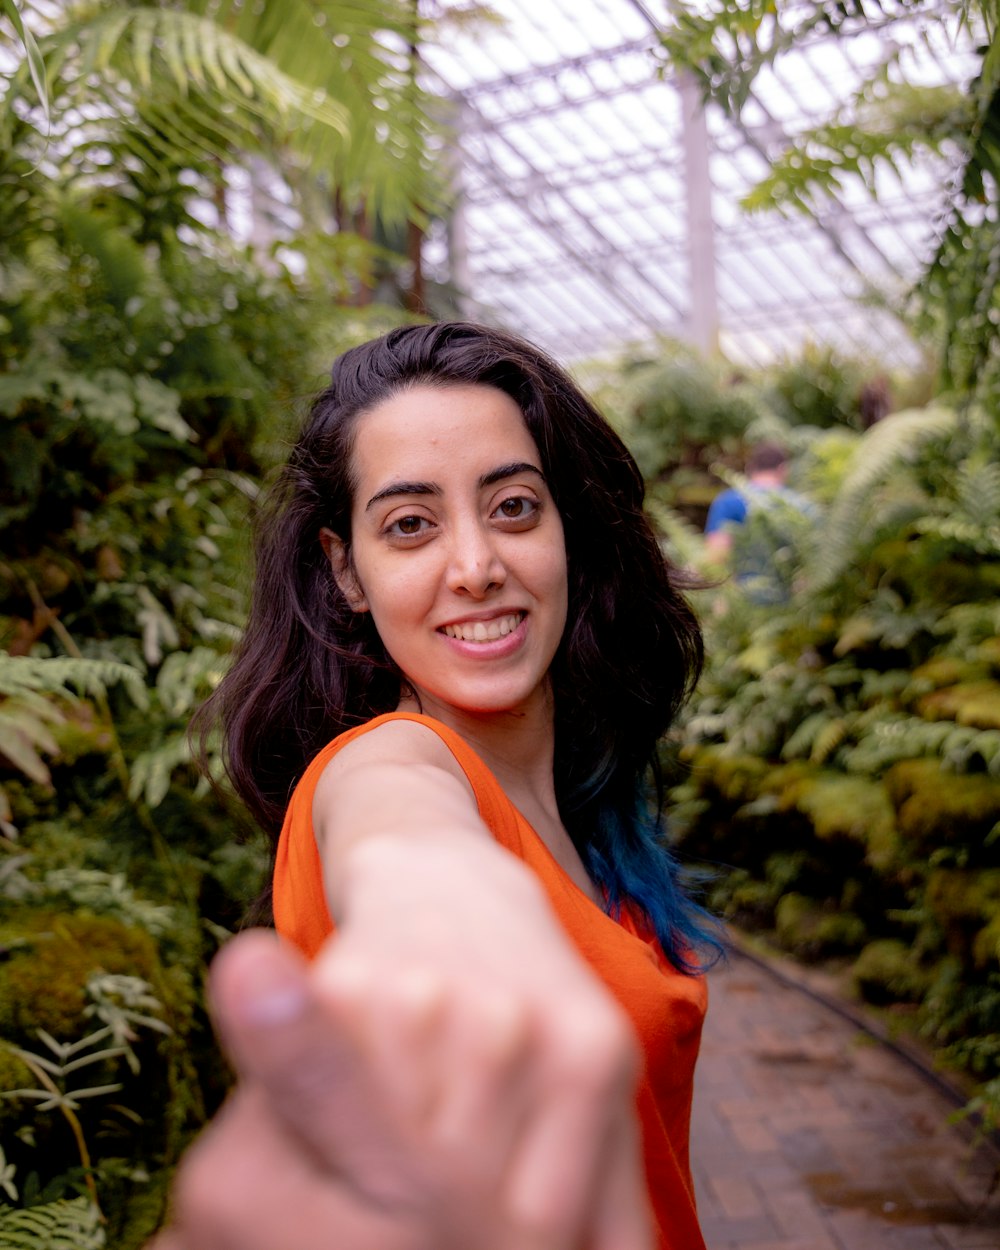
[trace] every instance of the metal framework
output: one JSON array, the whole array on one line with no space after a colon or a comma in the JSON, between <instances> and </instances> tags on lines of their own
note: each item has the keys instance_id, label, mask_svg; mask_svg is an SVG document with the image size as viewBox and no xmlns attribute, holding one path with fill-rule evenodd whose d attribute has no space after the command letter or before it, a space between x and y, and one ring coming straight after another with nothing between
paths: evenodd
<instances>
[{"instance_id":1,"label":"metal framework","mask_svg":"<svg viewBox=\"0 0 1000 1250\"><path fill-rule=\"evenodd\" d=\"M760 76L738 121L700 106L692 84L656 72L657 9L638 0L490 0L499 22L453 23L454 35L425 49L428 85L453 102L458 147L455 163L460 205L447 248L431 249L430 267L462 290L469 314L508 325L569 360L598 356L663 335L722 350L734 361L751 365L794 353L809 341L894 364L914 361L918 353L893 310L929 255L950 167L939 157L881 180L877 200L860 187L846 189L819 207L814 217L744 213L738 201L766 173L769 158L797 133L823 120L862 83L884 54L886 33L872 26L789 54ZM909 78L930 83L963 81L972 72L969 57L896 25L891 37L903 46ZM462 0L434 0L431 9L445 19L470 6Z\"/></svg>"}]
</instances>

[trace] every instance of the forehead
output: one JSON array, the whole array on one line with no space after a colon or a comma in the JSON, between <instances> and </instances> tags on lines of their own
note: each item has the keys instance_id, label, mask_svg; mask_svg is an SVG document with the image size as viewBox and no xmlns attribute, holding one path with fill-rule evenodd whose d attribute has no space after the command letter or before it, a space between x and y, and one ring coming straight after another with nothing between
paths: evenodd
<instances>
[{"instance_id":1,"label":"forehead","mask_svg":"<svg viewBox=\"0 0 1000 1250\"><path fill-rule=\"evenodd\" d=\"M433 481L479 475L507 461L520 460L542 468L539 452L517 403L503 391L483 384L447 386L420 384L400 392L358 416L352 451L352 470L356 486L360 492L397 477Z\"/></svg>"}]
</instances>

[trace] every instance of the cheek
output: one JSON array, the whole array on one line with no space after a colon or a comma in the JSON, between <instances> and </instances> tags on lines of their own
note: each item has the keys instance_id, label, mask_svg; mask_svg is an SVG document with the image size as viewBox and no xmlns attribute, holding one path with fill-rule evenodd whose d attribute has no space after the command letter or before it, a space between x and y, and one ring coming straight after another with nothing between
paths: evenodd
<instances>
[{"instance_id":1,"label":"cheek","mask_svg":"<svg viewBox=\"0 0 1000 1250\"><path fill-rule=\"evenodd\" d=\"M565 554L560 552L552 555L540 564L537 575L539 589L543 591L555 609L560 611L564 625L568 603L568 572Z\"/></svg>"},{"instance_id":2,"label":"cheek","mask_svg":"<svg viewBox=\"0 0 1000 1250\"><path fill-rule=\"evenodd\" d=\"M410 553L407 559L397 562L369 561L358 569L359 580L365 589L376 626L391 628L394 623L403 623L427 608L434 595L434 576L419 559L414 558L415 553Z\"/></svg>"}]
</instances>

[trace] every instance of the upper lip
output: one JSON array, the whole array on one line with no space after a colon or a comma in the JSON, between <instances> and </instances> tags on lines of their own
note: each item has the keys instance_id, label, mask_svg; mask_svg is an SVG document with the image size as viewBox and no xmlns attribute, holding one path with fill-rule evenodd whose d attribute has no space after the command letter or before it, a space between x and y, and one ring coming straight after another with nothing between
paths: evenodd
<instances>
[{"instance_id":1,"label":"upper lip","mask_svg":"<svg viewBox=\"0 0 1000 1250\"><path fill-rule=\"evenodd\" d=\"M517 607L510 607L499 609L492 609L477 613L466 614L458 618L451 619L442 623L436 628L441 629L451 626L473 624L481 622L485 623L513 615L522 616L526 614L525 610Z\"/></svg>"}]
</instances>

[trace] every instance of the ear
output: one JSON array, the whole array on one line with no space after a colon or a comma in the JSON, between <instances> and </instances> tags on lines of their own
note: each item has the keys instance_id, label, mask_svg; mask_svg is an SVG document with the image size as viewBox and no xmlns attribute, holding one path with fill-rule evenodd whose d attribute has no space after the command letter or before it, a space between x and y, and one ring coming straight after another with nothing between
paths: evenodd
<instances>
[{"instance_id":1,"label":"ear","mask_svg":"<svg viewBox=\"0 0 1000 1250\"><path fill-rule=\"evenodd\" d=\"M369 612L368 601L358 581L346 546L343 540L329 528L323 526L319 535L321 545L332 570L334 579L351 609L356 613Z\"/></svg>"}]
</instances>

